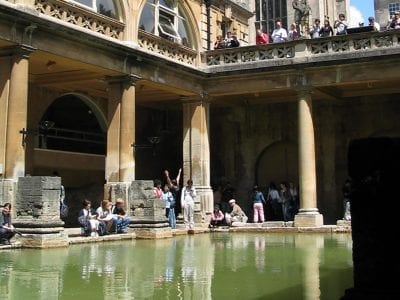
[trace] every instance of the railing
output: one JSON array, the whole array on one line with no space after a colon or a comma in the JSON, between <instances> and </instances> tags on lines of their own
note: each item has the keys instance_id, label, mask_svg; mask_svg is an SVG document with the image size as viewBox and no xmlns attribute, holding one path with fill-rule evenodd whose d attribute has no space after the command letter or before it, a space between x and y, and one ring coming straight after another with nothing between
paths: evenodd
<instances>
[{"instance_id":1,"label":"railing","mask_svg":"<svg viewBox=\"0 0 400 300\"><path fill-rule=\"evenodd\" d=\"M150 52L155 53L173 60L179 62L193 66L197 65L198 60L197 58L198 54L196 51L165 39L146 32L139 29L138 43L141 48L145 49Z\"/></svg>"},{"instance_id":2,"label":"railing","mask_svg":"<svg viewBox=\"0 0 400 300\"><path fill-rule=\"evenodd\" d=\"M399 47L400 39L400 30L390 30L388 31L363 33L312 39L303 39L282 43L263 45L259 45L208 51L202 53L202 64L209 68L230 65L234 66L238 64L253 62L283 61L291 58L318 57L324 55L330 55L350 53L357 53L357 57L361 52L373 49Z\"/></svg>"},{"instance_id":3,"label":"railing","mask_svg":"<svg viewBox=\"0 0 400 300\"><path fill-rule=\"evenodd\" d=\"M68 3L64 1L54 0L35 0L35 7L37 11L48 16L76 25L118 40L122 40L123 36L124 24L118 21L103 15L92 12L71 3Z\"/></svg>"}]
</instances>

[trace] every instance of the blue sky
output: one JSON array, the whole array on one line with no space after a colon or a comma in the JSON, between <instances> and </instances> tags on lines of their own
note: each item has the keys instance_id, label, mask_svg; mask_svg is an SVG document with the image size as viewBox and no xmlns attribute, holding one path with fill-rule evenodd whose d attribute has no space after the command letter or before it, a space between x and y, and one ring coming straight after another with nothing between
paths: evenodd
<instances>
[{"instance_id":1,"label":"blue sky","mask_svg":"<svg viewBox=\"0 0 400 300\"><path fill-rule=\"evenodd\" d=\"M350 0L350 15L348 18L348 22L349 20L350 27L354 27L358 26L358 23L363 21L366 25L368 22L368 17L370 16L374 16L374 0Z\"/></svg>"}]
</instances>

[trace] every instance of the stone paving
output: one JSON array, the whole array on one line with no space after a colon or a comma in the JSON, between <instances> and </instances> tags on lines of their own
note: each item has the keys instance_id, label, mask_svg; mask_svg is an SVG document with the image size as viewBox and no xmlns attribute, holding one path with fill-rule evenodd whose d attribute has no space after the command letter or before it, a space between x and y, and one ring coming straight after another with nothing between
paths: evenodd
<instances>
[{"instance_id":1,"label":"stone paving","mask_svg":"<svg viewBox=\"0 0 400 300\"><path fill-rule=\"evenodd\" d=\"M176 229L167 228L157 229L147 229L143 235L143 230L130 228L130 232L123 234L117 234L95 237L82 236L80 228L65 228L65 232L68 236L68 241L69 245L77 244L92 243L119 241L137 239L147 239L170 238L174 236L190 234L191 233L196 234L214 232L253 232L276 233L351 233L351 225L350 221L339 220L336 225L326 225L319 227L293 227L293 222L267 222L255 224L253 223L234 223L231 227L225 226L214 228L209 228L206 226L196 226L192 232L190 232L186 229L183 224L178 224ZM0 250L22 248L22 245L17 236L11 241L11 245L0 245Z\"/></svg>"}]
</instances>

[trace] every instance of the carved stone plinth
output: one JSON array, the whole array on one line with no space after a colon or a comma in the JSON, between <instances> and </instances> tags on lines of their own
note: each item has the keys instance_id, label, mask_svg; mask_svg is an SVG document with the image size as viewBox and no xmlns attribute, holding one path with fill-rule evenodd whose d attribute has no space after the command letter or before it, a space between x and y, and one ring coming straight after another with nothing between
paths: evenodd
<instances>
[{"instance_id":1,"label":"carved stone plinth","mask_svg":"<svg viewBox=\"0 0 400 300\"><path fill-rule=\"evenodd\" d=\"M12 224L23 234L19 238L23 247L36 248L64 247L68 245L67 235L64 232L64 222L60 219L59 200L61 181L59 177L29 176L19 178L17 185L17 194L15 204L15 211L17 216Z\"/></svg>"}]
</instances>

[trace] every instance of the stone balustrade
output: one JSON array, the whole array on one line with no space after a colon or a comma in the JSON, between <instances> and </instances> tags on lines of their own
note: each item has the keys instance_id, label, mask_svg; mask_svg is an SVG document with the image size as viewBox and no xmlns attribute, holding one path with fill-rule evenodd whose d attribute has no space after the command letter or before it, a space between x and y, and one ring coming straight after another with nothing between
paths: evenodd
<instances>
[{"instance_id":1,"label":"stone balustrade","mask_svg":"<svg viewBox=\"0 0 400 300\"><path fill-rule=\"evenodd\" d=\"M122 23L112 18L90 11L75 4L57 0L35 0L35 8L38 12L57 19L76 25L118 40L122 40L125 25Z\"/></svg>"},{"instance_id":2,"label":"stone balustrade","mask_svg":"<svg viewBox=\"0 0 400 300\"><path fill-rule=\"evenodd\" d=\"M399 40L400 30L390 30L382 32L370 32L364 33L313 39L301 39L289 42L264 45L257 45L226 49L207 51L202 54L202 66L206 69L214 71L220 67L234 66L239 64L257 62L266 62L267 67L269 62L275 62L273 65L278 61L287 61L299 59L300 62L307 62L307 59L314 58L318 61L318 57L323 57L324 61L328 55L334 59L340 59L337 55L345 58L347 54L356 54L352 58L367 56L368 52L372 56L377 56L374 50L386 48L399 48Z\"/></svg>"},{"instance_id":3,"label":"stone balustrade","mask_svg":"<svg viewBox=\"0 0 400 300\"><path fill-rule=\"evenodd\" d=\"M139 46L147 51L152 52L171 59L177 62L189 65L194 66L198 65L198 55L197 51L191 49L181 45L155 35L139 30L138 41Z\"/></svg>"}]
</instances>

